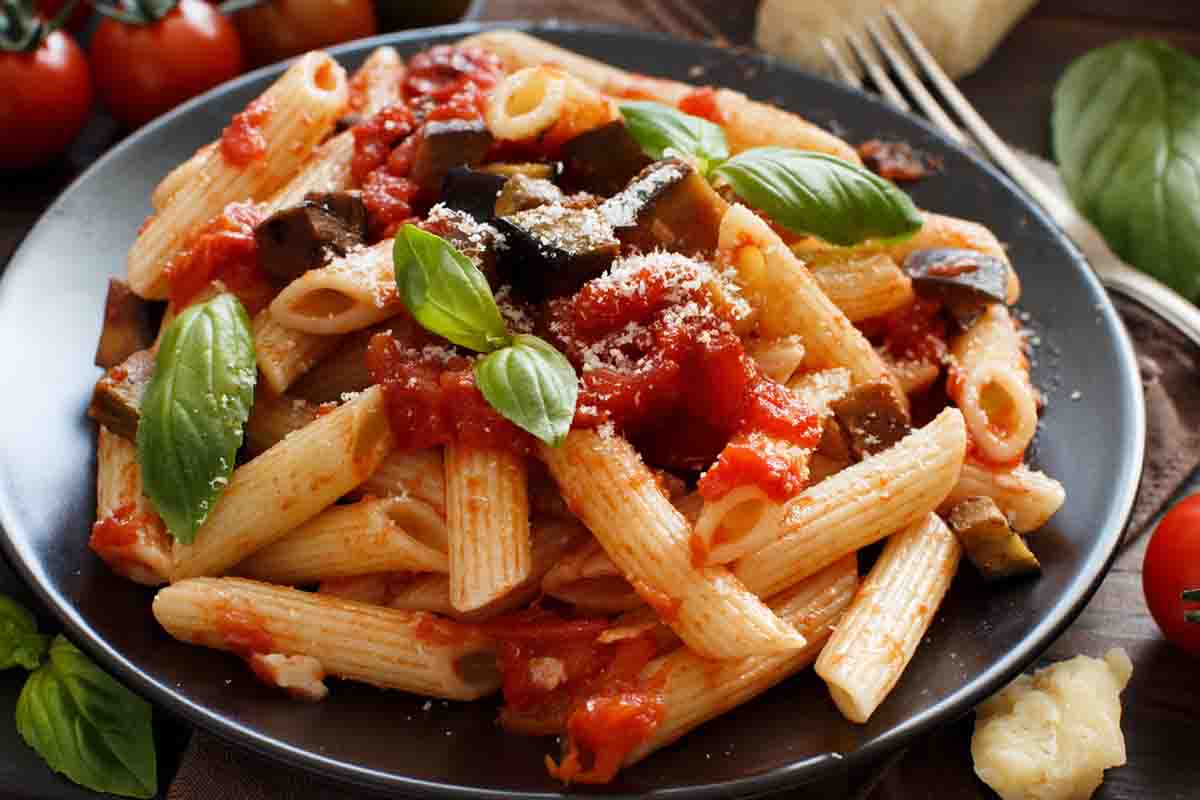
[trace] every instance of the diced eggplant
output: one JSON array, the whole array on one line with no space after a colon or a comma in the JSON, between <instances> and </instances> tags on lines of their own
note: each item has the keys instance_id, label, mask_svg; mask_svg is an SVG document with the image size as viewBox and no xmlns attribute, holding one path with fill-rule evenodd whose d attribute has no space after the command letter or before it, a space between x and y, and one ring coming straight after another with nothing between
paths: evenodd
<instances>
[{"instance_id":1,"label":"diced eggplant","mask_svg":"<svg viewBox=\"0 0 1200 800\"><path fill-rule=\"evenodd\" d=\"M111 431L131 441L135 441L140 415L141 401L155 370L155 355L149 350L142 350L132 354L122 363L110 369L96 384L88 410L88 415Z\"/></svg>"},{"instance_id":2,"label":"diced eggplant","mask_svg":"<svg viewBox=\"0 0 1200 800\"><path fill-rule=\"evenodd\" d=\"M967 327L989 304L1006 302L1009 266L996 257L973 250L957 248L930 248L917 250L910 254L903 265L904 271L911 277L915 291L925 295L941 299L947 310L961 326Z\"/></svg>"},{"instance_id":3,"label":"diced eggplant","mask_svg":"<svg viewBox=\"0 0 1200 800\"><path fill-rule=\"evenodd\" d=\"M255 230L258 263L263 270L281 283L290 282L311 269L319 267L331 256L344 256L350 249L363 243L367 232L367 212L360 195L349 192L311 193L301 204L280 210L259 224Z\"/></svg>"},{"instance_id":4,"label":"diced eggplant","mask_svg":"<svg viewBox=\"0 0 1200 800\"><path fill-rule=\"evenodd\" d=\"M832 402L830 407L848 438L850 448L857 460L881 452L893 446L909 432L910 426L908 416L896 398L893 386L888 381L875 381L856 386L842 397Z\"/></svg>"},{"instance_id":5,"label":"diced eggplant","mask_svg":"<svg viewBox=\"0 0 1200 800\"><path fill-rule=\"evenodd\" d=\"M126 281L110 277L106 299L103 324L94 360L95 365L107 369L119 364L135 352L148 348L155 340L155 331L152 324L149 304L133 292Z\"/></svg>"},{"instance_id":6,"label":"diced eggplant","mask_svg":"<svg viewBox=\"0 0 1200 800\"><path fill-rule=\"evenodd\" d=\"M993 581L1022 575L1037 574L1041 569L1039 561L1019 535L1013 531L1004 515L991 497L980 496L968 498L960 502L951 510L947 521L962 545L967 556L986 580Z\"/></svg>"},{"instance_id":7,"label":"diced eggplant","mask_svg":"<svg viewBox=\"0 0 1200 800\"><path fill-rule=\"evenodd\" d=\"M487 172L464 167L453 167L448 172L442 186L441 202L449 208L467 213L481 222L491 222L495 216L496 201L507 180L505 177Z\"/></svg>"},{"instance_id":8,"label":"diced eggplant","mask_svg":"<svg viewBox=\"0 0 1200 800\"><path fill-rule=\"evenodd\" d=\"M600 207L623 244L647 251L662 247L678 252L692 253L710 251L716 249L719 226L728 204L690 164L678 159L665 159L652 164L640 173L621 191L604 202Z\"/></svg>"},{"instance_id":9,"label":"diced eggplant","mask_svg":"<svg viewBox=\"0 0 1200 800\"><path fill-rule=\"evenodd\" d=\"M514 288L528 299L537 302L547 298L573 293L588 280L602 273L619 253L620 243L601 211L593 207L574 207L557 204L541 206L497 219L496 225L505 238L506 247L501 254L501 263L511 275Z\"/></svg>"},{"instance_id":10,"label":"diced eggplant","mask_svg":"<svg viewBox=\"0 0 1200 800\"><path fill-rule=\"evenodd\" d=\"M607 197L619 192L642 170L650 164L651 160L629 133L623 121L617 120L591 130L565 142L562 148L563 166L562 182L570 191L583 191Z\"/></svg>"},{"instance_id":11,"label":"diced eggplant","mask_svg":"<svg viewBox=\"0 0 1200 800\"><path fill-rule=\"evenodd\" d=\"M473 166L480 163L493 141L492 136L482 121L454 119L428 122L420 129L413 158L410 178L421 187L423 192L433 196L441 188L444 180L451 169L458 166Z\"/></svg>"},{"instance_id":12,"label":"diced eggplant","mask_svg":"<svg viewBox=\"0 0 1200 800\"><path fill-rule=\"evenodd\" d=\"M498 285L497 257L500 235L495 225L480 221L466 212L439 204L434 206L421 224L422 228L443 238L481 269L492 285Z\"/></svg>"},{"instance_id":13,"label":"diced eggplant","mask_svg":"<svg viewBox=\"0 0 1200 800\"><path fill-rule=\"evenodd\" d=\"M555 163L539 162L496 162L482 165L478 169L484 172L507 178L522 175L529 178L553 181L558 177L559 165Z\"/></svg>"},{"instance_id":14,"label":"diced eggplant","mask_svg":"<svg viewBox=\"0 0 1200 800\"><path fill-rule=\"evenodd\" d=\"M496 216L507 216L539 206L561 203L564 198L562 191L550 180L528 177L518 173L508 178L496 200L495 209Z\"/></svg>"}]
</instances>

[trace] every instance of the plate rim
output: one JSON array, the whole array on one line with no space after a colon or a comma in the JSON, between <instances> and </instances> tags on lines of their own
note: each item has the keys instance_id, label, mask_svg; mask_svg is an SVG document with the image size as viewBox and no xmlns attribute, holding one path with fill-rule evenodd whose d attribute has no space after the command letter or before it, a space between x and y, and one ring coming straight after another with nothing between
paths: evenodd
<instances>
[{"instance_id":1,"label":"plate rim","mask_svg":"<svg viewBox=\"0 0 1200 800\"><path fill-rule=\"evenodd\" d=\"M1043 620L1016 646L977 676L974 690L954 693L847 754L822 753L761 773L725 782L651 790L648 796L703 798L755 795L793 788L877 761L909 744L914 738L965 713L1034 662L1079 615L1101 585L1118 554L1144 472L1146 413L1134 349L1127 329L1082 252L1029 196L995 166L951 141L921 117L886 106L878 97L847 87L827 77L807 72L763 52L738 52L733 56L776 70L789 71L891 114L900 114L946 148L956 152L1018 197L1026 214L1038 220L1081 267L1082 277L1100 299L1097 312L1108 318L1116 335L1116 357L1129 382L1134 439L1128 470L1131 479L1118 484L1112 524L1096 542L1105 554L1087 583L1057 620ZM0 486L0 550L23 581L60 622L69 638L146 699L224 741L333 781L433 798L477 798L481 800L513 800L517 798L559 798L571 795L558 792L527 792L456 785L388 773L328 757L272 737L211 710L150 677L89 628L77 608L42 584L8 532L14 518L9 493ZM600 36L685 45L701 53L730 53L708 42L693 42L667 34L611 25L576 23L553 19L542 22L526 20L485 22L468 21L390 33L325 48L335 58L377 46L472 34L500 28L526 31ZM125 138L75 178L59 195L24 236L0 276L0 301L10 292L9 268L21 260L33 234L52 222L75 188L158 128L209 102L212 98L284 70L290 60L253 70L194 98ZM628 794L605 793L604 797L634 797Z\"/></svg>"}]
</instances>

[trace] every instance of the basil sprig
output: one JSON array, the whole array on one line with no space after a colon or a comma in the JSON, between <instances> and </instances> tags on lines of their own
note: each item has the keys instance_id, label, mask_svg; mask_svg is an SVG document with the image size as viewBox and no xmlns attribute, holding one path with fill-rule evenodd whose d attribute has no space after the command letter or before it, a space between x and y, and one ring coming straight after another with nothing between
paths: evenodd
<instances>
[{"instance_id":1,"label":"basil sprig","mask_svg":"<svg viewBox=\"0 0 1200 800\"><path fill-rule=\"evenodd\" d=\"M36 670L49 645L49 637L38 633L36 621L29 611L8 597L0 595L0 671L20 665L28 670Z\"/></svg>"},{"instance_id":2,"label":"basil sprig","mask_svg":"<svg viewBox=\"0 0 1200 800\"><path fill-rule=\"evenodd\" d=\"M754 207L766 213L773 221L794 233L815 235L835 245L849 246L870 238L893 238L910 234L921 228L922 218L909 196L894 185L866 169L829 155L778 147L761 147L744 151L718 166L712 175L728 182L736 193Z\"/></svg>"},{"instance_id":3,"label":"basil sprig","mask_svg":"<svg viewBox=\"0 0 1200 800\"><path fill-rule=\"evenodd\" d=\"M7 596L0 595L0 670L20 665L31 672L18 698L15 719L20 737L44 759L49 767L88 789L140 798L153 797L157 792L156 760L149 704L112 679L62 636L54 638L38 633L35 619L29 611Z\"/></svg>"},{"instance_id":4,"label":"basil sprig","mask_svg":"<svg viewBox=\"0 0 1200 800\"><path fill-rule=\"evenodd\" d=\"M54 771L89 789L138 798L151 798L158 792L151 705L124 687L94 664L90 659L60 635L50 644L47 661L28 678L19 696L16 711L16 726L23 740L38 753Z\"/></svg>"},{"instance_id":5,"label":"basil sprig","mask_svg":"<svg viewBox=\"0 0 1200 800\"><path fill-rule=\"evenodd\" d=\"M185 309L166 329L157 354L155 373L145 393L137 435L138 459L141 466L145 491L176 541L190 543L228 482L243 435L243 429L253 403L257 372L251 323L241 303L232 294L222 294L208 301Z\"/></svg>"},{"instance_id":6,"label":"basil sprig","mask_svg":"<svg viewBox=\"0 0 1200 800\"><path fill-rule=\"evenodd\" d=\"M711 167L728 158L729 152L726 137L721 127L704 118L687 114L664 104L647 101L633 101L620 104L620 109L629 133L641 146L644 152L653 159L661 159L672 150L697 160L700 173L707 175Z\"/></svg>"},{"instance_id":7,"label":"basil sprig","mask_svg":"<svg viewBox=\"0 0 1200 800\"><path fill-rule=\"evenodd\" d=\"M568 433L575 410L579 385L573 368L564 356L539 337L523 334L514 337L507 329L485 276L470 260L440 236L405 224L396 235L394 249L395 280L402 303L423 328L467 349L489 354L474 365L474 376L484 398L504 417L550 446L559 446Z\"/></svg>"},{"instance_id":8,"label":"basil sprig","mask_svg":"<svg viewBox=\"0 0 1200 800\"><path fill-rule=\"evenodd\" d=\"M824 154L779 147L752 148L729 158L724 130L713 123L659 103L639 102L620 105L628 131L650 157L661 158L669 148L698 162L703 175L726 182L741 199L793 233L816 236L836 245L849 246L871 238L899 238L919 230L923 219L908 195L891 183L855 164Z\"/></svg>"}]
</instances>

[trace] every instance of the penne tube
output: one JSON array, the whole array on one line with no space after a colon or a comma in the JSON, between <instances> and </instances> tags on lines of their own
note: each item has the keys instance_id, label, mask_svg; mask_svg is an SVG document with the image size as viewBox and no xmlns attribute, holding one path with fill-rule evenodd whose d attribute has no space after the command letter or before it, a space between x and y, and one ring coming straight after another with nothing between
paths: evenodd
<instances>
[{"instance_id":1,"label":"penne tube","mask_svg":"<svg viewBox=\"0 0 1200 800\"><path fill-rule=\"evenodd\" d=\"M948 407L925 427L913 431L892 448L869 457L829 477L789 501L782 524L774 536L735 564L732 572L752 591L768 597L831 563L925 517L944 501L958 480L966 449L966 433L961 413ZM714 549L712 558L720 558L720 547Z\"/></svg>"},{"instance_id":2,"label":"penne tube","mask_svg":"<svg viewBox=\"0 0 1200 800\"><path fill-rule=\"evenodd\" d=\"M808 266L818 286L849 320L854 323L895 312L911 305L915 298L911 280L888 255L879 253L863 255L837 249L819 255L808 262Z\"/></svg>"},{"instance_id":3,"label":"penne tube","mask_svg":"<svg viewBox=\"0 0 1200 800\"><path fill-rule=\"evenodd\" d=\"M547 572L542 581L542 589L546 595L571 604L583 612L604 614L625 612L645 605L643 601L595 538L590 537L578 547L565 555Z\"/></svg>"},{"instance_id":4,"label":"penne tube","mask_svg":"<svg viewBox=\"0 0 1200 800\"><path fill-rule=\"evenodd\" d=\"M845 368L836 367L828 369L802 373L795 376L787 383L788 387L794 393L822 420L830 416L832 403L849 393L851 386L851 373Z\"/></svg>"},{"instance_id":5,"label":"penne tube","mask_svg":"<svg viewBox=\"0 0 1200 800\"><path fill-rule=\"evenodd\" d=\"M995 468L970 458L965 461L959 479L940 509L946 512L960 501L976 496L990 497L1005 515L1014 531L1021 533L1027 533L1042 527L1065 502L1065 490L1058 481L1023 464L1010 468Z\"/></svg>"},{"instance_id":6,"label":"penne tube","mask_svg":"<svg viewBox=\"0 0 1200 800\"><path fill-rule=\"evenodd\" d=\"M171 259L186 245L189 236L233 201L265 201L293 175L313 149L332 128L347 99L347 80L343 69L326 53L312 52L298 58L268 90L250 105L264 116L256 130L266 147L250 168L229 162L222 146L201 148L193 157L195 164L178 168L187 178L142 228L128 256L129 285L140 295L152 299L166 298L168 291L165 273Z\"/></svg>"},{"instance_id":7,"label":"penne tube","mask_svg":"<svg viewBox=\"0 0 1200 800\"><path fill-rule=\"evenodd\" d=\"M380 389L374 388L294 433L236 470L191 544L176 544L172 581L221 573L313 517L363 481L376 468L393 446Z\"/></svg>"},{"instance_id":8,"label":"penne tube","mask_svg":"<svg viewBox=\"0 0 1200 800\"><path fill-rule=\"evenodd\" d=\"M742 205L733 205L725 215L720 226L718 258L734 266L753 306L759 311L758 332L764 338L798 335L805 347L806 361L821 368L844 367L850 371L854 385L884 380L893 386L896 402L907 411L907 400L886 365L867 339L823 293L811 274L766 222Z\"/></svg>"},{"instance_id":9,"label":"penne tube","mask_svg":"<svg viewBox=\"0 0 1200 800\"><path fill-rule=\"evenodd\" d=\"M446 487L443 450L440 446L428 449L395 451L391 452L358 488L359 493L385 497L397 496L413 498L426 504L435 514L444 519L446 515Z\"/></svg>"},{"instance_id":10,"label":"penne tube","mask_svg":"<svg viewBox=\"0 0 1200 800\"><path fill-rule=\"evenodd\" d=\"M786 384L800 367L804 359L804 348L799 336L786 336L773 339L751 339L746 342L746 352L755 362L766 376L780 383Z\"/></svg>"},{"instance_id":11,"label":"penne tube","mask_svg":"<svg viewBox=\"0 0 1200 800\"><path fill-rule=\"evenodd\" d=\"M256 552L237 566L236 571L241 576L273 583L294 585L312 583L331 578L346 577L385 571L448 572L445 532L429 534L421 519L429 520L430 515L408 514L414 501L400 498L369 498L352 504L332 506L273 543ZM410 524L414 516L418 524Z\"/></svg>"},{"instance_id":12,"label":"penne tube","mask_svg":"<svg viewBox=\"0 0 1200 800\"><path fill-rule=\"evenodd\" d=\"M529 517L528 482L525 457L507 450L470 447L454 443L445 447L446 516L449 547L449 570L452 606L465 613L489 605L528 579L532 568Z\"/></svg>"},{"instance_id":13,"label":"penne tube","mask_svg":"<svg viewBox=\"0 0 1200 800\"><path fill-rule=\"evenodd\" d=\"M253 320L254 341L257 364L267 386L277 396L287 391L295 380L307 372L337 349L341 340L339 336L308 333L287 328L274 320L268 307L259 312Z\"/></svg>"},{"instance_id":14,"label":"penne tube","mask_svg":"<svg viewBox=\"0 0 1200 800\"><path fill-rule=\"evenodd\" d=\"M929 389L941 375L943 365L939 362L934 362L916 359L895 360L885 352L880 353L906 395L912 395Z\"/></svg>"},{"instance_id":15,"label":"penne tube","mask_svg":"<svg viewBox=\"0 0 1200 800\"><path fill-rule=\"evenodd\" d=\"M208 160L209 153L204 151L214 151L219 145L215 142L204 146L191 158L177 166L160 181L153 191L151 197L152 208L157 211L166 206L180 189L201 177L202 173L202 167Z\"/></svg>"},{"instance_id":16,"label":"penne tube","mask_svg":"<svg viewBox=\"0 0 1200 800\"><path fill-rule=\"evenodd\" d=\"M115 572L137 583L153 586L168 582L172 567L172 544L164 524L143 492L141 469L137 459L137 447L133 442L114 433L102 425L98 427L97 450L97 503L96 518L89 541L90 548Z\"/></svg>"},{"instance_id":17,"label":"penne tube","mask_svg":"<svg viewBox=\"0 0 1200 800\"><path fill-rule=\"evenodd\" d=\"M779 533L785 511L785 503L772 499L756 484L745 484L735 488L716 500L706 500L694 525L692 546L694 555L704 563L727 563L751 551L759 542L768 541ZM716 561L712 554L714 548L719 549L721 561ZM804 457L804 470L807 475L807 453Z\"/></svg>"},{"instance_id":18,"label":"penne tube","mask_svg":"<svg viewBox=\"0 0 1200 800\"><path fill-rule=\"evenodd\" d=\"M1037 429L1037 401L1030 379L1020 337L1006 307L1000 304L992 304L967 330L950 341L950 351L954 361L947 384L947 393L962 411L974 444L983 458L997 464L1020 462Z\"/></svg>"},{"instance_id":19,"label":"penne tube","mask_svg":"<svg viewBox=\"0 0 1200 800\"><path fill-rule=\"evenodd\" d=\"M769 601L771 608L804 635L809 643L802 649L781 655L745 657L716 663L705 660L690 650L681 649L652 661L641 673L652 686L661 681L663 716L648 738L634 747L624 760L624 765L631 765L678 739L701 724L745 703L814 662L854 596L858 583L856 558L850 554Z\"/></svg>"},{"instance_id":20,"label":"penne tube","mask_svg":"<svg viewBox=\"0 0 1200 800\"><path fill-rule=\"evenodd\" d=\"M963 551L958 540L937 514L928 514L918 522L890 536L884 548L816 662L815 671L828 685L832 698L844 717L853 722L865 723L895 686L929 627L955 575Z\"/></svg>"},{"instance_id":21,"label":"penne tube","mask_svg":"<svg viewBox=\"0 0 1200 800\"><path fill-rule=\"evenodd\" d=\"M391 240L385 240L375 245L353 251L323 267L309 271L292 282L278 294L269 307L272 318L282 325L302 332L326 335L350 333L382 321L399 313L403 308L396 290Z\"/></svg>"},{"instance_id":22,"label":"penne tube","mask_svg":"<svg viewBox=\"0 0 1200 800\"><path fill-rule=\"evenodd\" d=\"M319 403L338 400L344 393L361 391L371 385L372 381L366 365L366 353L371 336L376 332L374 327L350 335L333 337L339 342L338 348L310 370L291 387L292 393L313 402ZM319 336L316 334L299 334L303 336Z\"/></svg>"},{"instance_id":23,"label":"penne tube","mask_svg":"<svg viewBox=\"0 0 1200 800\"><path fill-rule=\"evenodd\" d=\"M691 564L690 525L661 490L633 447L620 436L604 436L593 430L573 430L559 448L541 447L541 454L568 502L633 586L688 646L706 657L716 659L783 652L804 648L804 637L773 614L761 600L737 582L726 568L716 566L697 568Z\"/></svg>"},{"instance_id":24,"label":"penne tube","mask_svg":"<svg viewBox=\"0 0 1200 800\"><path fill-rule=\"evenodd\" d=\"M497 140L524 141L542 137L545 142L560 143L619 118L619 112L615 102L566 72L553 66L539 65L520 69L506 76L489 96L485 116L488 129Z\"/></svg>"},{"instance_id":25,"label":"penne tube","mask_svg":"<svg viewBox=\"0 0 1200 800\"><path fill-rule=\"evenodd\" d=\"M381 687L448 699L471 700L489 695L499 687L500 677L492 643L472 628L422 612L406 612L238 578L191 578L160 590L153 601L154 618L176 639L249 657L255 654L277 653L314 658L325 673Z\"/></svg>"},{"instance_id":26,"label":"penne tube","mask_svg":"<svg viewBox=\"0 0 1200 800\"><path fill-rule=\"evenodd\" d=\"M615 97L652 100L676 107L697 91L696 87L680 82L641 76L558 47L525 33L511 30L491 30L462 39L461 45L480 47L498 56L509 72L540 65L552 65L572 75L598 91ZM857 153L849 144L797 115L750 99L741 93L726 89L716 89L713 94L716 115L725 131L733 154L756 146L773 145L824 152L854 163L861 163Z\"/></svg>"}]
</instances>

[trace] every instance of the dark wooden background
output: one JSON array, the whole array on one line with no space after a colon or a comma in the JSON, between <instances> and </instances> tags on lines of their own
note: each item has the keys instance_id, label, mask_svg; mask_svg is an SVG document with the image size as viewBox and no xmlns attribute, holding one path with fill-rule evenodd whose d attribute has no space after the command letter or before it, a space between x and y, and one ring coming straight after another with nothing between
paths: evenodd
<instances>
[{"instance_id":1,"label":"dark wooden background","mask_svg":"<svg viewBox=\"0 0 1200 800\"><path fill-rule=\"evenodd\" d=\"M1181 800L1200 797L1200 664L1165 645L1145 609L1139 579L1146 538L1139 533L1151 509L1142 508L1118 562L1084 613L1044 656L1044 662L1085 652L1096 655L1115 645L1127 649L1136 670L1124 700L1129 765L1112 771L1096 797L1105 800ZM1089 49L1129 35L1157 36L1200 56L1200 0L1044 0L1014 30L986 64L959 85L1004 138L1030 151L1048 156L1048 118L1052 88L1068 62ZM757 2L748 0L490 0L484 19L509 19L535 16L628 25L702 38L718 35L735 44L749 44ZM968 748L972 720L968 717L919 742L882 778L870 796L872 800L979 799L995 797L973 776ZM34 221L68 182L123 134L108 121L97 117L61 164L52 169L17 175L0 175L0 265L4 264ZM0 777L29 774L31 783L24 788L0 785L0 796L39 797L28 793L34 784L46 785L35 761L15 752L8 725L0 725ZM1180 392L1194 391L1200 368L1196 353L1180 343L1174 350L1189 385L1160 388ZM1191 431L1189 442L1167 442L1189 454L1199 452L1200 418L1170 419L1174 430ZM16 683L0 680L0 719L10 717ZM0 584L11 584L13 577L0 563ZM69 792L54 797L82 796Z\"/></svg>"}]
</instances>

